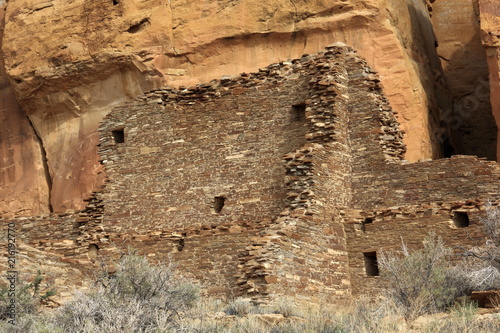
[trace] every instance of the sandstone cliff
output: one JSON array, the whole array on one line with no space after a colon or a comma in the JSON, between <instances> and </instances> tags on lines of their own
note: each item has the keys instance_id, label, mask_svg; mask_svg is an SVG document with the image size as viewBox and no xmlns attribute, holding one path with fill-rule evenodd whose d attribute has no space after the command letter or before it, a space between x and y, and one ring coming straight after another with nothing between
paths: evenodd
<instances>
[{"instance_id":1,"label":"sandstone cliff","mask_svg":"<svg viewBox=\"0 0 500 333\"><path fill-rule=\"evenodd\" d=\"M47 211L50 206L49 199L50 177L48 177L48 171L41 141L34 130L29 120L19 105L4 69L3 59L0 59L0 185L0 215L16 213L25 214L34 214ZM0 21L4 22L3 12L0 12Z\"/></svg>"},{"instance_id":2,"label":"sandstone cliff","mask_svg":"<svg viewBox=\"0 0 500 333\"><path fill-rule=\"evenodd\" d=\"M486 49L487 61L489 72L489 77L492 112L496 120L497 128L500 128L500 3L493 0L481 0L480 3L481 25L481 35L483 44ZM497 145L497 156L500 156L500 145Z\"/></svg>"},{"instance_id":3,"label":"sandstone cliff","mask_svg":"<svg viewBox=\"0 0 500 333\"><path fill-rule=\"evenodd\" d=\"M182 0L15 0L6 4L2 50L6 74L11 86L4 80L3 91L12 92L3 96L13 106L0 109L10 132L0 147L1 189L0 213L29 215L84 207L83 199L104 183L97 155L97 127L102 118L114 107L145 91L165 85L182 86L208 81L217 77L256 70L271 63L315 52L338 40L352 46L380 73L387 97L398 114L402 129L406 132L407 159L436 158L451 152L471 153L494 158L494 138L487 80L486 56L480 44L477 3L473 0L426 1L420 0L334 0L270 0L222 0L201 2ZM468 119L480 115L483 124L468 120L458 125L454 105L471 105ZM458 35L454 30L459 22L463 28Z\"/></svg>"},{"instance_id":4,"label":"sandstone cliff","mask_svg":"<svg viewBox=\"0 0 500 333\"><path fill-rule=\"evenodd\" d=\"M481 44L480 29L479 5L477 0L435 0L431 7L432 22L438 43L436 49L442 65L444 78L452 100L452 105L440 115L441 125L449 128L454 135L455 147L462 154L483 156L494 160L496 153L496 129L490 102L490 94L489 75L485 49Z\"/></svg>"}]
</instances>

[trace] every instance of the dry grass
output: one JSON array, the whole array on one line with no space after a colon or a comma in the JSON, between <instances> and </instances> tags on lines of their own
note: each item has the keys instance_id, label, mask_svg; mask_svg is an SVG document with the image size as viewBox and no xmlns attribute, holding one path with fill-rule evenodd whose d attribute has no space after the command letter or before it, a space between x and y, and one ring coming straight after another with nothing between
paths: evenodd
<instances>
[{"instance_id":1,"label":"dry grass","mask_svg":"<svg viewBox=\"0 0 500 333\"><path fill-rule=\"evenodd\" d=\"M451 293L457 292L448 278L447 267L443 261L448 251L439 239L431 238L424 245L424 249L412 252L403 247L401 253L386 255L387 268L399 279L392 292L385 292L391 297L375 300L363 299L333 306L329 303L302 305L294 303L292 299L281 299L270 305L258 306L246 299L236 299L228 303L215 300L198 300L196 286L178 282L173 265L151 265L142 257L132 255L124 256L117 266L117 272L111 277L105 272L98 277L95 292L77 294L73 300L56 310L39 313L32 311L20 315L17 326L13 327L5 322L0 321L0 332L33 333L99 332L110 333L118 332L131 333L141 332L168 333L186 332L203 333L323 333L448 332L500 332L500 318L497 314L489 317L479 317L475 307L469 303L454 304L447 311L445 305L452 305ZM414 278L425 274L427 281L422 281ZM448 313L432 315L427 314L444 310Z\"/></svg>"},{"instance_id":2,"label":"dry grass","mask_svg":"<svg viewBox=\"0 0 500 333\"><path fill-rule=\"evenodd\" d=\"M144 328L135 318L145 313L135 303L130 303L126 308L122 305L106 311L102 314L120 321L115 322L107 321L96 326L74 319L70 322L80 325L78 332L153 332L236 333L352 333L419 332L439 333L458 332L490 333L500 331L500 316L496 314L482 317L478 316L476 307L470 303L460 303L455 305L446 313L419 317L412 321L406 321L401 313L389 300L370 301L366 299L361 299L350 304L346 304L341 307L324 304L306 306L287 303L286 308L287 317L283 314L276 314L281 306L263 307L249 305L249 310L234 316L223 312L233 305L211 300L198 301L196 305L179 316L174 326L167 321L161 321L161 315L152 327ZM53 333L71 332L60 323L56 311L42 315L26 315L19 323L17 330L8 330L9 326L0 323L0 332ZM89 303L76 306L75 310L84 312L83 317L88 317ZM131 318L127 318L133 311L139 311Z\"/></svg>"}]
</instances>

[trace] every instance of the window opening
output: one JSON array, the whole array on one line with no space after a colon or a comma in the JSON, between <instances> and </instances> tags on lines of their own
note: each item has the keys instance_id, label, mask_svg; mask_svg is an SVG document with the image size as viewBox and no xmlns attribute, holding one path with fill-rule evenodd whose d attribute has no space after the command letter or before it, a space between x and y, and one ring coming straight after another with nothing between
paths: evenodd
<instances>
[{"instance_id":1,"label":"window opening","mask_svg":"<svg viewBox=\"0 0 500 333\"><path fill-rule=\"evenodd\" d=\"M364 233L366 230L366 224L374 223L373 222L373 218L371 218L367 217L367 219L366 217L362 223L361 228L361 229Z\"/></svg>"},{"instance_id":2,"label":"window opening","mask_svg":"<svg viewBox=\"0 0 500 333\"><path fill-rule=\"evenodd\" d=\"M368 276L379 276L379 271L377 257L376 252L365 252L367 253L363 253L364 257L365 269L367 277Z\"/></svg>"},{"instance_id":3,"label":"window opening","mask_svg":"<svg viewBox=\"0 0 500 333\"><path fill-rule=\"evenodd\" d=\"M223 208L225 204L225 200L226 198L222 196L218 196L214 198L214 210L216 213L220 213Z\"/></svg>"},{"instance_id":4,"label":"window opening","mask_svg":"<svg viewBox=\"0 0 500 333\"><path fill-rule=\"evenodd\" d=\"M458 228L464 228L469 226L469 218L467 213L465 212L454 212L453 221L454 225Z\"/></svg>"},{"instance_id":5,"label":"window opening","mask_svg":"<svg viewBox=\"0 0 500 333\"><path fill-rule=\"evenodd\" d=\"M179 242L177 246L177 249L180 253L183 250L185 241L184 238L180 238L182 239L179 239Z\"/></svg>"},{"instance_id":6,"label":"window opening","mask_svg":"<svg viewBox=\"0 0 500 333\"><path fill-rule=\"evenodd\" d=\"M292 112L293 120L296 121L302 121L306 119L305 115L306 105L306 104L302 104L293 105L292 108Z\"/></svg>"},{"instance_id":7,"label":"window opening","mask_svg":"<svg viewBox=\"0 0 500 333\"><path fill-rule=\"evenodd\" d=\"M112 135L115 143L124 143L125 141L124 130L123 128L121 129L117 129L112 131Z\"/></svg>"},{"instance_id":8,"label":"window opening","mask_svg":"<svg viewBox=\"0 0 500 333\"><path fill-rule=\"evenodd\" d=\"M96 259L97 257L98 252L99 248L97 244L90 244L88 248L88 255L90 259Z\"/></svg>"},{"instance_id":9,"label":"window opening","mask_svg":"<svg viewBox=\"0 0 500 333\"><path fill-rule=\"evenodd\" d=\"M114 0L112 1L113 5L118 5L119 1L118 0Z\"/></svg>"}]
</instances>

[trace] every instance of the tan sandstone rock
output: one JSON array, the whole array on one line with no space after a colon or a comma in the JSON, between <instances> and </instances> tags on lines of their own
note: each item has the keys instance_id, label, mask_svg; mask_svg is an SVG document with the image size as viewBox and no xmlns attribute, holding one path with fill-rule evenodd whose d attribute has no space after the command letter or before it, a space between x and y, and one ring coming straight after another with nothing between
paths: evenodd
<instances>
[{"instance_id":1,"label":"tan sandstone rock","mask_svg":"<svg viewBox=\"0 0 500 333\"><path fill-rule=\"evenodd\" d=\"M485 49L482 45L480 36L479 9L478 0L433 0L432 5L432 20L438 44L437 50L444 72L446 83L454 102L444 111L440 119L444 126L450 127L457 135L453 138L455 145L461 147L461 153L486 157L493 160L496 158L496 129L490 102L490 86L488 80L489 75Z\"/></svg>"},{"instance_id":2,"label":"tan sandstone rock","mask_svg":"<svg viewBox=\"0 0 500 333\"><path fill-rule=\"evenodd\" d=\"M489 79L490 83L492 112L496 121L497 128L500 129L500 2L493 0L480 0L481 35L483 44L486 49L487 61L489 69ZM497 144L497 156L500 156L500 144ZM497 137L499 137L500 130L497 134Z\"/></svg>"},{"instance_id":3,"label":"tan sandstone rock","mask_svg":"<svg viewBox=\"0 0 500 333\"><path fill-rule=\"evenodd\" d=\"M28 119L17 102L14 92L5 73L2 59L0 58L0 184L0 217L14 214L33 215L49 212L49 187L41 144ZM3 11L0 11L0 20L3 21Z\"/></svg>"}]
</instances>

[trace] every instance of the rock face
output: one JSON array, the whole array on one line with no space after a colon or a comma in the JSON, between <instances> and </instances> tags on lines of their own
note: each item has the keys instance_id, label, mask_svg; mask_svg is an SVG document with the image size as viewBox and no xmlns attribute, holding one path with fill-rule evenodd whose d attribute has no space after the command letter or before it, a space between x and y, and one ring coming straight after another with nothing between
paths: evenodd
<instances>
[{"instance_id":1,"label":"rock face","mask_svg":"<svg viewBox=\"0 0 500 333\"><path fill-rule=\"evenodd\" d=\"M14 92L5 73L2 59L0 59L0 185L0 215L11 215L18 214L33 215L50 211L49 200L50 178L48 177L42 144L26 116L17 102ZM0 19L3 23L3 12L0 12Z\"/></svg>"},{"instance_id":2,"label":"rock face","mask_svg":"<svg viewBox=\"0 0 500 333\"><path fill-rule=\"evenodd\" d=\"M494 160L496 155L496 127L492 112L490 100L490 87L488 79L488 65L486 59L486 53L480 39L479 5L477 0L435 0L432 4L432 21L437 41L437 50L444 72L445 80L453 102L441 114L440 120L443 127L448 127L455 135L453 139L456 147L463 154L482 156Z\"/></svg>"},{"instance_id":3,"label":"rock face","mask_svg":"<svg viewBox=\"0 0 500 333\"><path fill-rule=\"evenodd\" d=\"M479 2L481 17L481 35L483 44L486 49L487 61L489 69L489 77L491 93L491 100L492 112L496 121L497 128L500 128L500 5L497 1L491 0L482 0ZM500 156L500 145L497 145L497 156Z\"/></svg>"},{"instance_id":4,"label":"rock face","mask_svg":"<svg viewBox=\"0 0 500 333\"><path fill-rule=\"evenodd\" d=\"M252 71L271 63L316 52L332 42L341 41L355 48L381 76L387 97L398 114L407 147L406 159L413 161L423 158L439 158L453 145L457 152L478 154L494 158L491 153L478 148L464 148L460 135L453 135L454 127L443 121L441 114L453 109L454 92L447 93L447 85L436 50L433 23L450 20L445 12L431 21L424 0L364 0L309 1L301 0L223 0L204 2L181 0L73 0L20 0L8 2L5 9L5 34L2 47L6 71L19 103L41 141L42 152L33 156L34 165L45 166L37 179L43 180L44 190L34 180L25 185L25 195L18 191L0 203L0 211L8 211L25 197L32 199L32 203L25 201L25 210L16 213L28 215L52 209L57 212L84 207L83 199L102 186L104 176L98 163L96 130L100 121L112 108L146 91L166 85L181 86L207 81L220 76ZM23 131L34 133L25 118ZM2 185L11 186L18 181L7 178ZM18 158L19 170L23 169L25 161ZM478 77L484 82L484 64ZM19 149L13 142L4 149ZM35 135L30 144L39 148ZM480 92L485 104L485 87ZM37 194L39 199L33 200L30 192Z\"/></svg>"}]
</instances>

